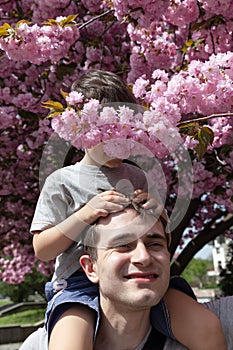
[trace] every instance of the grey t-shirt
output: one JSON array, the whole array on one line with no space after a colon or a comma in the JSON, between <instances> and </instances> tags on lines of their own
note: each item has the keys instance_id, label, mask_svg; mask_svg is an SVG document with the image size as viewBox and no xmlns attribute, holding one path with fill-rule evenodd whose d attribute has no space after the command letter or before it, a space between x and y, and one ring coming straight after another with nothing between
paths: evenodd
<instances>
[{"instance_id":1,"label":"grey t-shirt","mask_svg":"<svg viewBox=\"0 0 233 350\"><path fill-rule=\"evenodd\" d=\"M122 163L118 168L100 167L92 165L86 165L81 162L57 170L50 175L46 180L38 200L31 226L31 232L42 231L48 228L56 225L63 221L72 214L77 211L93 197L102 190L106 190L115 189L120 192L128 195L133 193L135 189L142 189L150 193L155 190L147 175L139 168L130 164ZM79 259L82 253L82 239L75 243L68 249L57 257L53 279L67 278L80 268Z\"/></svg>"},{"instance_id":2,"label":"grey t-shirt","mask_svg":"<svg viewBox=\"0 0 233 350\"><path fill-rule=\"evenodd\" d=\"M205 306L210 310L212 310L217 316L220 319L226 339L227 346L227 350L233 350L233 296L228 296L230 297L224 297L202 304ZM187 348L180 344L169 339L168 338L165 345L164 350L183 350L187 349ZM205 335L208 337L208 334Z\"/></svg>"},{"instance_id":3,"label":"grey t-shirt","mask_svg":"<svg viewBox=\"0 0 233 350\"><path fill-rule=\"evenodd\" d=\"M211 310L217 315L220 320L225 334L227 345L227 350L233 350L233 316L232 318L233 312L233 296L225 297L205 303L204 304L207 308ZM25 341L19 350L47 350L47 336L46 332L44 328L39 328L36 332L32 333ZM186 348L182 345L175 341L167 339L163 350L185 350Z\"/></svg>"}]
</instances>

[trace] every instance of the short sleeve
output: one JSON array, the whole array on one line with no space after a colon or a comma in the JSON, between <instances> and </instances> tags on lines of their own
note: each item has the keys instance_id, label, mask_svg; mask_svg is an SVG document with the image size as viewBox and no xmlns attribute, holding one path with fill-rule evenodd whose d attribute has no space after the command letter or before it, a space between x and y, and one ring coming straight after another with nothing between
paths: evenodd
<instances>
[{"instance_id":1,"label":"short sleeve","mask_svg":"<svg viewBox=\"0 0 233 350\"><path fill-rule=\"evenodd\" d=\"M220 320L226 339L227 345L227 349L233 349L233 331L232 333L233 325L233 296L230 296L226 297L221 297L223 298L213 300L209 302L204 303L202 304L210 310L213 311ZM167 339L164 349L165 350L185 350L186 348L182 345L175 341L170 339Z\"/></svg>"},{"instance_id":2,"label":"short sleeve","mask_svg":"<svg viewBox=\"0 0 233 350\"><path fill-rule=\"evenodd\" d=\"M210 310L214 312L220 320L226 338L227 344L227 349L233 349L233 300L233 296L229 296L225 297L221 297L221 298L202 304L205 306Z\"/></svg>"},{"instance_id":3,"label":"short sleeve","mask_svg":"<svg viewBox=\"0 0 233 350\"><path fill-rule=\"evenodd\" d=\"M49 176L46 180L39 197L36 207L30 230L32 232L37 231L41 231L48 228L53 226L63 221L68 215L68 210L70 201L65 190L65 184L61 180L61 174L58 170Z\"/></svg>"}]
</instances>

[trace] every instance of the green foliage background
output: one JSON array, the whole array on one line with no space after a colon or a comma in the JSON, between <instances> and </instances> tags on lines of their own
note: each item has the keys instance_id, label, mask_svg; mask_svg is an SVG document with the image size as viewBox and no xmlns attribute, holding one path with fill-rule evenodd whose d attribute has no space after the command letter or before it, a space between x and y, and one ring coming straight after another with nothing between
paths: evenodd
<instances>
[{"instance_id":1,"label":"green foliage background","mask_svg":"<svg viewBox=\"0 0 233 350\"><path fill-rule=\"evenodd\" d=\"M213 264L212 260L206 260L193 258L190 262L185 269L182 274L182 277L186 279L191 286L196 287L206 287L210 286L210 282L208 281L207 274L208 270L211 269L211 268Z\"/></svg>"}]
</instances>

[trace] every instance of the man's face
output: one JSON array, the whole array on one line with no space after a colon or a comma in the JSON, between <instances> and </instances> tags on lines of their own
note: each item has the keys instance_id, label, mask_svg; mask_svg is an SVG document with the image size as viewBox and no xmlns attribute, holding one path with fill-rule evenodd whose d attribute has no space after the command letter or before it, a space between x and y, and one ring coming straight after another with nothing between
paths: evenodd
<instances>
[{"instance_id":1,"label":"man's face","mask_svg":"<svg viewBox=\"0 0 233 350\"><path fill-rule=\"evenodd\" d=\"M93 264L99 285L102 305L118 305L135 311L147 309L160 301L168 288L170 272L170 255L167 248L167 241L162 224L153 217L148 215L141 217L135 217L135 212L131 210L126 211L111 216L108 222L99 226L98 236L100 234L100 239L97 250L97 261ZM106 219L101 220L106 222Z\"/></svg>"}]
</instances>

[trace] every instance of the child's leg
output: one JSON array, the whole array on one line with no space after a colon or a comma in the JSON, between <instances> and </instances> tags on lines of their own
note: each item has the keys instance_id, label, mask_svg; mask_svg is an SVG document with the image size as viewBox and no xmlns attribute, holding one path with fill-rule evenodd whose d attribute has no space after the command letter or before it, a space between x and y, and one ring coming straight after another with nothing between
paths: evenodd
<instances>
[{"instance_id":1,"label":"child's leg","mask_svg":"<svg viewBox=\"0 0 233 350\"><path fill-rule=\"evenodd\" d=\"M80 304L76 304L63 313L54 326L51 333L49 343L49 350L93 350L93 338L95 323L95 317L94 312L89 308L85 306Z\"/></svg>"},{"instance_id":2,"label":"child's leg","mask_svg":"<svg viewBox=\"0 0 233 350\"><path fill-rule=\"evenodd\" d=\"M179 291L172 288L169 288L164 298L167 307L169 312L172 330L174 335L177 340L191 350L227 350L224 334L219 320L215 314L187 295Z\"/></svg>"}]
</instances>

